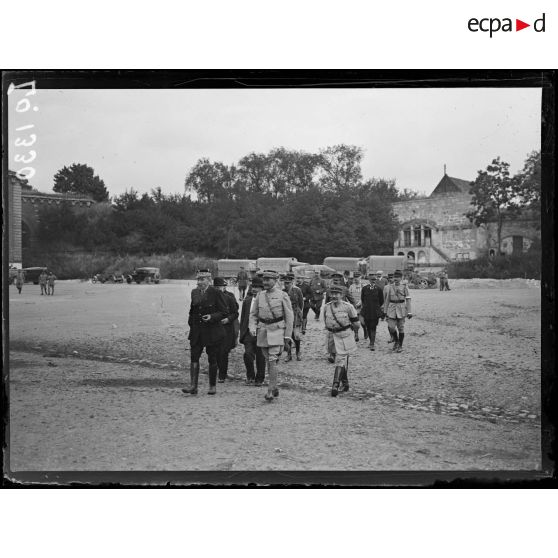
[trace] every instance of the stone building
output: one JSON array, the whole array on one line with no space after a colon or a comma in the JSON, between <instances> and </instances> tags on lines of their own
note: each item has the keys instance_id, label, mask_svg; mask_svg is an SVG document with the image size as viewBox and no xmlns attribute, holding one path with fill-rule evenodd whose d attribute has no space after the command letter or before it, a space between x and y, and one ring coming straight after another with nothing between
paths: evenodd
<instances>
[{"instance_id":1,"label":"stone building","mask_svg":"<svg viewBox=\"0 0 558 558\"><path fill-rule=\"evenodd\" d=\"M424 266L442 266L452 261L474 259L484 254L493 255L497 253L497 232L496 223L478 227L471 223L465 215L471 208L470 181L444 175L429 197L394 203L393 210L400 224L397 238L394 243L394 255L405 255L413 265ZM533 215L524 214L504 221L502 231L502 244L499 251L511 254L527 252L534 239L540 239L540 223Z\"/></svg>"},{"instance_id":2,"label":"stone building","mask_svg":"<svg viewBox=\"0 0 558 558\"><path fill-rule=\"evenodd\" d=\"M42 206L65 203L82 206L89 207L96 202L86 195L76 194L43 193L34 189L26 180L19 177L12 171L8 171L8 209L9 231L9 264L17 267L26 266L31 264L25 261L25 253L38 241L39 211Z\"/></svg>"}]
</instances>

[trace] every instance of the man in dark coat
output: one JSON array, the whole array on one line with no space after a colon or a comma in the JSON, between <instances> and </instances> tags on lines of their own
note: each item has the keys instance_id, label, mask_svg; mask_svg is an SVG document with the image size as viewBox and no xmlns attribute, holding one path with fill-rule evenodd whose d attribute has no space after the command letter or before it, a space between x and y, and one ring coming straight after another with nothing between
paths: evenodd
<instances>
[{"instance_id":1,"label":"man in dark coat","mask_svg":"<svg viewBox=\"0 0 558 558\"><path fill-rule=\"evenodd\" d=\"M190 328L189 336L191 352L191 361L190 374L191 384L189 388L183 388L182 392L194 395L198 394L198 383L200 366L199 361L204 348L207 352L209 364L209 389L208 394L212 395L216 393L216 384L218 368L217 361L220 347L225 337L225 331L222 320L228 316L228 305L223 293L211 285L211 273L207 270L199 270L197 277L197 288L192 290L188 324Z\"/></svg>"},{"instance_id":2,"label":"man in dark coat","mask_svg":"<svg viewBox=\"0 0 558 558\"><path fill-rule=\"evenodd\" d=\"M311 307L315 315L315 319L318 320L320 316L320 312L326 290L327 286L324 280L320 276L319 271L316 271L313 278L310 283L310 287L312 294Z\"/></svg>"},{"instance_id":3,"label":"man in dark coat","mask_svg":"<svg viewBox=\"0 0 558 558\"><path fill-rule=\"evenodd\" d=\"M378 286L376 275L370 273L368 277L370 283L363 287L361 293L361 314L364 320L368 332L369 342L369 347L371 351L375 351L375 345L376 329L380 318L383 319L384 315L383 309L384 299L383 289Z\"/></svg>"},{"instance_id":4,"label":"man in dark coat","mask_svg":"<svg viewBox=\"0 0 558 558\"><path fill-rule=\"evenodd\" d=\"M263 288L263 280L259 277L255 277L252 282L247 295L243 302L240 321L240 333L239 340L244 346L244 353L243 358L246 369L246 385L253 385L260 386L264 383L265 375L266 362L261 347L257 347L257 337L252 335L249 330L249 324L250 312L254 303L254 299ZM254 361L256 366L254 371Z\"/></svg>"},{"instance_id":5,"label":"man in dark coat","mask_svg":"<svg viewBox=\"0 0 558 558\"><path fill-rule=\"evenodd\" d=\"M300 276L296 280L296 284L300 289L302 293L303 297L303 308L302 325L302 329L301 333L304 335L306 333L307 321L307 316L309 311L311 307L312 295L312 291L309 284L304 277Z\"/></svg>"},{"instance_id":6,"label":"man in dark coat","mask_svg":"<svg viewBox=\"0 0 558 558\"><path fill-rule=\"evenodd\" d=\"M235 297L233 293L226 290L227 283L225 279L221 277L215 277L213 281L213 286L219 289L225 295L227 306L227 315L221 321L225 330L225 337L223 343L221 344L218 359L218 382L223 383L228 377L229 352L236 346L236 333L239 329L234 325L238 323L239 307Z\"/></svg>"},{"instance_id":7,"label":"man in dark coat","mask_svg":"<svg viewBox=\"0 0 558 558\"><path fill-rule=\"evenodd\" d=\"M239 295L240 301L243 301L248 284L249 277L247 272L245 270L244 266L240 266L240 270L237 275L237 283L239 290Z\"/></svg>"}]
</instances>

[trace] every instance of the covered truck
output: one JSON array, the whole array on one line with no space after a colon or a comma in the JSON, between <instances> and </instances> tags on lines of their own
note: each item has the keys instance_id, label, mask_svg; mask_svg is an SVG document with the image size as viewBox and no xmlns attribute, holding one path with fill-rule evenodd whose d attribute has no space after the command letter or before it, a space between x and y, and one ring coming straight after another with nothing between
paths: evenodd
<instances>
[{"instance_id":1,"label":"covered truck","mask_svg":"<svg viewBox=\"0 0 558 558\"><path fill-rule=\"evenodd\" d=\"M258 258L256 263L258 270L272 270L278 273L283 274L288 273L292 271L294 267L299 266L304 264L306 262L298 262L296 258L292 257L290 258L286 257L284 258Z\"/></svg>"},{"instance_id":2,"label":"covered truck","mask_svg":"<svg viewBox=\"0 0 558 558\"><path fill-rule=\"evenodd\" d=\"M361 258L355 257L326 257L322 264L331 268L340 273L344 273L345 271L349 271L351 276L353 275L355 271L360 271L359 263L361 260Z\"/></svg>"},{"instance_id":3,"label":"covered truck","mask_svg":"<svg viewBox=\"0 0 558 558\"><path fill-rule=\"evenodd\" d=\"M251 278L254 276L257 268L255 260L245 259L220 259L217 263L217 275L224 278L231 284L235 284L238 274L241 270L242 266Z\"/></svg>"},{"instance_id":4,"label":"covered truck","mask_svg":"<svg viewBox=\"0 0 558 558\"><path fill-rule=\"evenodd\" d=\"M394 272L397 268L403 272L408 269L407 258L406 256L376 256L372 255L367 258L367 273L376 273L381 270L386 275Z\"/></svg>"}]
</instances>

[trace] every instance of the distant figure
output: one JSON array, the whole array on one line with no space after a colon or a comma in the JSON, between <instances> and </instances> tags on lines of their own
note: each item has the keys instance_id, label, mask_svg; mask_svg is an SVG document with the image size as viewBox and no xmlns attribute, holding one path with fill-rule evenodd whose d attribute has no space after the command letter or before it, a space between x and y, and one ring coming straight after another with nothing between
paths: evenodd
<instances>
[{"instance_id":1,"label":"distant figure","mask_svg":"<svg viewBox=\"0 0 558 558\"><path fill-rule=\"evenodd\" d=\"M296 360L301 361L300 349L301 343L301 333L303 317L304 299L303 294L300 288L293 284L294 280L294 273L288 273L284 280L284 290L288 295L290 299L294 317L292 338L294 342L296 351ZM288 362L292 360L292 345L291 341L286 341L285 348L287 355L284 362Z\"/></svg>"},{"instance_id":2,"label":"distant figure","mask_svg":"<svg viewBox=\"0 0 558 558\"><path fill-rule=\"evenodd\" d=\"M57 278L52 271L48 273L47 280L47 295L54 295L54 289L55 281Z\"/></svg>"},{"instance_id":3,"label":"distant figure","mask_svg":"<svg viewBox=\"0 0 558 558\"><path fill-rule=\"evenodd\" d=\"M19 269L18 268L17 274L15 280L15 284L19 294L21 294L22 289L24 281L24 274L23 270Z\"/></svg>"},{"instance_id":4,"label":"distant figure","mask_svg":"<svg viewBox=\"0 0 558 558\"><path fill-rule=\"evenodd\" d=\"M241 301L244 299L246 290L248 286L248 282L249 278L248 274L245 270L244 266L240 266L240 270L237 275L237 282L239 290L240 300Z\"/></svg>"},{"instance_id":5,"label":"distant figure","mask_svg":"<svg viewBox=\"0 0 558 558\"><path fill-rule=\"evenodd\" d=\"M47 289L47 284L48 276L45 270L43 270L39 276L39 283L41 290L41 295L46 295L48 294Z\"/></svg>"},{"instance_id":6,"label":"distant figure","mask_svg":"<svg viewBox=\"0 0 558 558\"><path fill-rule=\"evenodd\" d=\"M445 290L449 291L450 289L449 287L448 276L446 268L444 268L440 273L439 280L440 278L440 291L444 291Z\"/></svg>"},{"instance_id":7,"label":"distant figure","mask_svg":"<svg viewBox=\"0 0 558 558\"><path fill-rule=\"evenodd\" d=\"M306 333L307 319L308 313L311 307L312 299L312 291L310 287L309 282L304 277L300 276L296 280L296 286L301 290L303 297L303 306L302 327L301 332L303 335Z\"/></svg>"},{"instance_id":8,"label":"distant figure","mask_svg":"<svg viewBox=\"0 0 558 558\"><path fill-rule=\"evenodd\" d=\"M356 310L360 315L362 304L361 295L363 288L361 281L361 277L360 272L355 272L354 275L352 284L348 287L348 293L351 297ZM364 339L368 339L368 334L366 325L364 321L359 321L360 325L362 325L364 335ZM358 328L355 332L355 341L359 343L359 339Z\"/></svg>"},{"instance_id":9,"label":"distant figure","mask_svg":"<svg viewBox=\"0 0 558 558\"><path fill-rule=\"evenodd\" d=\"M315 270L314 276L310 283L310 288L312 292L312 296L311 307L315 315L315 319L319 320L320 316L320 312L323 301L327 287L325 282L320 276L320 272Z\"/></svg>"}]
</instances>

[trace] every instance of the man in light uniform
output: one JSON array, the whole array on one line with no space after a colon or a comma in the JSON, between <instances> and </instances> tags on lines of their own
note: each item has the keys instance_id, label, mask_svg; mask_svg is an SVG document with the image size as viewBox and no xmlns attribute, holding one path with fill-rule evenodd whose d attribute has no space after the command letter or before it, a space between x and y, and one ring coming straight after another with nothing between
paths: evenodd
<instances>
[{"instance_id":1,"label":"man in light uniform","mask_svg":"<svg viewBox=\"0 0 558 558\"><path fill-rule=\"evenodd\" d=\"M294 280L294 273L287 273L284 280L284 291L289 295L294 316L292 338L294 342L296 350L296 360L301 361L300 349L301 341L301 333L303 314L304 301L302 292L300 288L293 284ZM292 343L287 342L285 349L287 353L285 360L286 363L292 360Z\"/></svg>"},{"instance_id":2,"label":"man in light uniform","mask_svg":"<svg viewBox=\"0 0 558 558\"><path fill-rule=\"evenodd\" d=\"M348 288L348 293L353 302L353 304L358 313L360 313L362 305L361 296L363 286L361 282L361 276L360 272L354 272L352 284ZM362 326L364 335L364 339L368 339L368 332L364 320L360 321L359 318L359 322ZM358 328L355 332L355 341L358 342L359 340Z\"/></svg>"},{"instance_id":3,"label":"man in light uniform","mask_svg":"<svg viewBox=\"0 0 558 558\"><path fill-rule=\"evenodd\" d=\"M323 319L328 338L328 352L335 355L335 370L331 393L333 397L337 396L341 383L343 391L349 391L348 373L349 355L356 350L356 344L353 332L358 331L359 323L357 312L353 305L346 301L342 300L344 288L340 285L331 285L330 289L331 301L324 306Z\"/></svg>"},{"instance_id":4,"label":"man in light uniform","mask_svg":"<svg viewBox=\"0 0 558 558\"><path fill-rule=\"evenodd\" d=\"M264 290L257 295L250 313L249 326L250 333L257 337L257 346L261 348L267 363L269 383L265 400L271 401L280 394L277 388L278 363L281 352L286 342L291 340L294 318L292 307L288 294L277 287L278 274L274 271L264 271L262 275Z\"/></svg>"},{"instance_id":5,"label":"man in light uniform","mask_svg":"<svg viewBox=\"0 0 558 558\"><path fill-rule=\"evenodd\" d=\"M402 273L399 269L394 272L394 283L386 287L387 291L387 296L384 301L384 312L387 316L388 328L394 339L394 345L393 349L397 352L402 352L404 333L405 318L412 318L410 294L407 285L401 285Z\"/></svg>"},{"instance_id":6,"label":"man in light uniform","mask_svg":"<svg viewBox=\"0 0 558 558\"><path fill-rule=\"evenodd\" d=\"M47 289L47 284L48 276L45 270L43 270L39 276L39 283L41 290L41 295L46 295L48 294Z\"/></svg>"}]
</instances>

